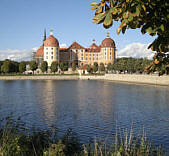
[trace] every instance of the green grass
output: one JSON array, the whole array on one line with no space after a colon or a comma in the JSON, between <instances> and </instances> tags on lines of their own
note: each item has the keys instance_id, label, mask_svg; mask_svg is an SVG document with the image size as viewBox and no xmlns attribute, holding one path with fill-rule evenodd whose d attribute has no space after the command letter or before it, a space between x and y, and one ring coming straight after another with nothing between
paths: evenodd
<instances>
[{"instance_id":1,"label":"green grass","mask_svg":"<svg viewBox=\"0 0 169 156\"><path fill-rule=\"evenodd\" d=\"M147 139L144 132L139 136L134 136L132 129L128 132L126 131L122 137L118 131L116 134L114 139L111 144L106 144L105 142L95 139L94 143L86 144L81 144L76 134L69 130L61 137L57 137L57 129L53 131L36 131L32 133L28 133L20 119L15 121L10 117L6 119L6 123L0 131L0 156L161 156L166 155L160 147L153 147L151 143Z\"/></svg>"}]
</instances>

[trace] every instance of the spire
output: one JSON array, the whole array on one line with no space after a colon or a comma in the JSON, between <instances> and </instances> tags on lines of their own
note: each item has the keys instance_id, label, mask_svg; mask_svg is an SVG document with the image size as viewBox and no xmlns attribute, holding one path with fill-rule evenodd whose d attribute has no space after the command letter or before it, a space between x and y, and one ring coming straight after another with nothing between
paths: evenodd
<instances>
[{"instance_id":1,"label":"spire","mask_svg":"<svg viewBox=\"0 0 169 156\"><path fill-rule=\"evenodd\" d=\"M110 38L110 35L108 31L107 34L107 38Z\"/></svg>"},{"instance_id":2,"label":"spire","mask_svg":"<svg viewBox=\"0 0 169 156\"><path fill-rule=\"evenodd\" d=\"M50 32L50 35L53 35L53 30L51 28Z\"/></svg>"},{"instance_id":3,"label":"spire","mask_svg":"<svg viewBox=\"0 0 169 156\"><path fill-rule=\"evenodd\" d=\"M46 39L46 29L44 29L44 40L43 41L47 40Z\"/></svg>"}]
</instances>

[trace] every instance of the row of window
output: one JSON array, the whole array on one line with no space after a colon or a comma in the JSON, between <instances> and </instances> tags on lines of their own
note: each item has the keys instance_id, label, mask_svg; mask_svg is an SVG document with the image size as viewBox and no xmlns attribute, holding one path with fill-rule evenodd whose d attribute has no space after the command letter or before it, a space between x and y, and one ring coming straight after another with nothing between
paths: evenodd
<instances>
[{"instance_id":1,"label":"row of window","mask_svg":"<svg viewBox=\"0 0 169 156\"><path fill-rule=\"evenodd\" d=\"M55 54L53 53L55 52L51 52L51 55ZM48 52L46 52L46 55L48 55Z\"/></svg>"},{"instance_id":2,"label":"row of window","mask_svg":"<svg viewBox=\"0 0 169 156\"><path fill-rule=\"evenodd\" d=\"M46 50L49 50L51 48L46 47ZM52 50L54 50L53 46L51 49ZM58 48L55 49L58 50Z\"/></svg>"},{"instance_id":3,"label":"row of window","mask_svg":"<svg viewBox=\"0 0 169 156\"><path fill-rule=\"evenodd\" d=\"M52 61L54 58L52 55L51 57ZM46 55L46 59L49 59L48 55L47 57ZM55 59L58 59L58 55L57 58Z\"/></svg>"}]
</instances>

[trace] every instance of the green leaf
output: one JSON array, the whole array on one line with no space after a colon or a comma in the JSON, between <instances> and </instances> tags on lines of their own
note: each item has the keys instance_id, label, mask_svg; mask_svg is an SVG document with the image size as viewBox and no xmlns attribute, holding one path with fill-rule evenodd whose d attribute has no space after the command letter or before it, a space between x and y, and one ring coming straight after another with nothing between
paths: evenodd
<instances>
[{"instance_id":1,"label":"green leaf","mask_svg":"<svg viewBox=\"0 0 169 156\"><path fill-rule=\"evenodd\" d=\"M105 13L101 13L97 15L93 18L93 22L99 24L103 22L105 17L106 17L107 12L103 12Z\"/></svg>"},{"instance_id":2,"label":"green leaf","mask_svg":"<svg viewBox=\"0 0 169 156\"><path fill-rule=\"evenodd\" d=\"M112 14L110 10L106 16L105 20L104 21L104 27L107 28L111 27L113 23L112 19L113 21L112 16Z\"/></svg>"},{"instance_id":3,"label":"green leaf","mask_svg":"<svg viewBox=\"0 0 169 156\"><path fill-rule=\"evenodd\" d=\"M103 7L100 6L96 12L95 15L99 14L103 12Z\"/></svg>"},{"instance_id":4,"label":"green leaf","mask_svg":"<svg viewBox=\"0 0 169 156\"><path fill-rule=\"evenodd\" d=\"M100 3L94 2L90 4L93 5L91 6L97 5Z\"/></svg>"},{"instance_id":5,"label":"green leaf","mask_svg":"<svg viewBox=\"0 0 169 156\"><path fill-rule=\"evenodd\" d=\"M164 30L164 26L165 25L161 24L160 28L163 32Z\"/></svg>"},{"instance_id":6,"label":"green leaf","mask_svg":"<svg viewBox=\"0 0 169 156\"><path fill-rule=\"evenodd\" d=\"M131 15L129 15L128 20L130 23L133 19L133 16Z\"/></svg>"},{"instance_id":7,"label":"green leaf","mask_svg":"<svg viewBox=\"0 0 169 156\"><path fill-rule=\"evenodd\" d=\"M91 10L95 10L100 6L97 5L92 7L91 6Z\"/></svg>"}]
</instances>

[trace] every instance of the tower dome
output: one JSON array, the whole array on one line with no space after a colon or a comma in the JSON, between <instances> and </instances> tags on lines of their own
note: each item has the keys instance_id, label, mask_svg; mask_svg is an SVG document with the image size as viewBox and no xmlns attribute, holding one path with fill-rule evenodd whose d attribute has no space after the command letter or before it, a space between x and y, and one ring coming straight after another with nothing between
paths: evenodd
<instances>
[{"instance_id":1,"label":"tower dome","mask_svg":"<svg viewBox=\"0 0 169 156\"><path fill-rule=\"evenodd\" d=\"M57 39L53 36L53 30L52 32L51 30L50 35L44 42L44 46L47 47L59 47L59 43Z\"/></svg>"},{"instance_id":2,"label":"tower dome","mask_svg":"<svg viewBox=\"0 0 169 156\"><path fill-rule=\"evenodd\" d=\"M115 48L115 44L114 40L111 39L109 35L109 33L107 33L107 37L103 40L101 44L101 48Z\"/></svg>"}]
</instances>

